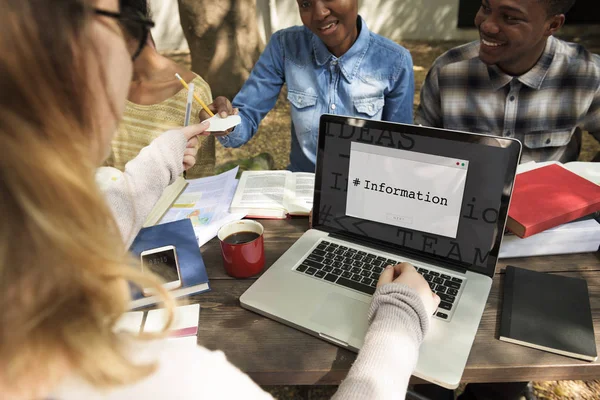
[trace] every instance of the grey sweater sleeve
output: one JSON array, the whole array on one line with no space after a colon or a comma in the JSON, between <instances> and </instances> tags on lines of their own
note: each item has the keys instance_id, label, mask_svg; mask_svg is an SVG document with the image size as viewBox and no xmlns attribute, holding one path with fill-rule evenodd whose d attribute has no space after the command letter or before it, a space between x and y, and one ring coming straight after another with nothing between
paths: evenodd
<instances>
[{"instance_id":1,"label":"grey sweater sleeve","mask_svg":"<svg viewBox=\"0 0 600 400\"><path fill-rule=\"evenodd\" d=\"M342 383L333 398L338 400L343 399L404 399L409 380L418 358L418 349L429 327L430 319L421 300L415 291L404 285L391 283L378 288L374 295L369 314L369 320L370 326L367 332L363 346L347 377Z\"/></svg>"},{"instance_id":2,"label":"grey sweater sleeve","mask_svg":"<svg viewBox=\"0 0 600 400\"><path fill-rule=\"evenodd\" d=\"M123 179L119 179L114 185L108 186L104 192L105 198L114 216L126 246L129 246L141 228L145 220L167 186L183 173L183 155L188 141L180 130L173 130L164 133L155 139L132 160L126 164Z\"/></svg>"}]
</instances>

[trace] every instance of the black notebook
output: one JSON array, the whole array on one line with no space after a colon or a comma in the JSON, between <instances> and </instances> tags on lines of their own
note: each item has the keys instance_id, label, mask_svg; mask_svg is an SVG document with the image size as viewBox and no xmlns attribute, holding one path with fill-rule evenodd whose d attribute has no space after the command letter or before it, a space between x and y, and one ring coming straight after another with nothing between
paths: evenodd
<instances>
[{"instance_id":1,"label":"black notebook","mask_svg":"<svg viewBox=\"0 0 600 400\"><path fill-rule=\"evenodd\" d=\"M596 361L597 353L587 283L584 279L573 278L528 270L507 265L505 272L504 295L500 328L500 340L589 361Z\"/></svg>"}]
</instances>

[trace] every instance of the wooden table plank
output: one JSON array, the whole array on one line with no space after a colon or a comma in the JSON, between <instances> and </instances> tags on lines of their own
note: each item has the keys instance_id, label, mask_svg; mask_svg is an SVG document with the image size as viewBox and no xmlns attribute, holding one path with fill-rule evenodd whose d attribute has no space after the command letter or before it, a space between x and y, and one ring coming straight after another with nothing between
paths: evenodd
<instances>
[{"instance_id":1,"label":"wooden table plank","mask_svg":"<svg viewBox=\"0 0 600 400\"><path fill-rule=\"evenodd\" d=\"M569 254L545 256L500 259L497 265L496 273L504 273L504 269L507 265L520 266L532 270L543 272L558 272L581 271L600 271L600 251L593 253L589 253Z\"/></svg>"},{"instance_id":2,"label":"wooden table plank","mask_svg":"<svg viewBox=\"0 0 600 400\"><path fill-rule=\"evenodd\" d=\"M600 361L592 363L509 343L503 342L498 339L502 300L501 292L504 275L496 275L492 288L463 377L463 381L476 382L521 381L528 380L584 380L597 379L600 375ZM580 272L558 273L562 275L587 279L588 287L596 340L596 348L600 350L600 272L578 271Z\"/></svg>"},{"instance_id":3,"label":"wooden table plank","mask_svg":"<svg viewBox=\"0 0 600 400\"><path fill-rule=\"evenodd\" d=\"M191 297L192 302L199 301L201 305L200 320L198 335L198 343L212 350L222 350L233 364L251 376L257 383L265 385L312 384L338 384L346 375L355 357L355 353L330 344L300 331L241 308L238 300L241 294L252 284L252 280L219 280L211 283L212 291Z\"/></svg>"},{"instance_id":4,"label":"wooden table plank","mask_svg":"<svg viewBox=\"0 0 600 400\"><path fill-rule=\"evenodd\" d=\"M325 384L337 384L343 379L355 358L355 354L304 333L241 308L238 300L240 295L252 284L253 280L218 279L211 281L212 291L192 297L192 301L199 301L202 307L198 343L209 348L222 350L235 365L248 374L258 383L264 385ZM579 379L584 380L597 378L600 374L600 362L591 363L499 341L498 334L500 295L503 276L497 274L463 378L465 382ZM581 271L561 274L586 278L589 286L597 346L600 350L600 272Z\"/></svg>"},{"instance_id":5,"label":"wooden table plank","mask_svg":"<svg viewBox=\"0 0 600 400\"><path fill-rule=\"evenodd\" d=\"M600 271L600 252L588 253L503 259L498 262L496 273L502 273L506 265L522 266L532 270L544 272L557 272L577 270ZM258 220L265 227L265 268L270 267L308 228L308 220L305 216L284 220ZM201 248L202 253L210 279L233 279L226 274L223 267L220 246L216 237Z\"/></svg>"}]
</instances>

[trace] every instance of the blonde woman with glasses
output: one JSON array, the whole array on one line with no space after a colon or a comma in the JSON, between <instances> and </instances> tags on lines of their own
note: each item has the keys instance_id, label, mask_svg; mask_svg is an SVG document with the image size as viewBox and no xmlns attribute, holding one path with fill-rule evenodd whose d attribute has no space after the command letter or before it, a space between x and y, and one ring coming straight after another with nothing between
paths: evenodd
<instances>
[{"instance_id":1,"label":"blonde woman with glasses","mask_svg":"<svg viewBox=\"0 0 600 400\"><path fill-rule=\"evenodd\" d=\"M3 153L0 159L0 379L0 396L3 400L176 399L225 398L266 399L271 397L227 361L223 354L202 348L184 349L159 337L114 333L115 322L126 312L129 299L128 283L158 290L170 310L174 304L155 277L142 274L129 257L115 220L138 209L114 207L116 194L109 195L110 208L95 182L96 167L104 162L123 110L132 73L132 59L139 47L125 45L123 21L117 0L0 0L0 147ZM348 376L335 396L342 398L402 398L431 315L438 302L423 279L409 264L386 268L372 302L369 331L364 346ZM197 125L163 134L142 152L140 165L151 179L166 184L196 162L189 146L206 127ZM147 189L133 186L134 194Z\"/></svg>"}]
</instances>

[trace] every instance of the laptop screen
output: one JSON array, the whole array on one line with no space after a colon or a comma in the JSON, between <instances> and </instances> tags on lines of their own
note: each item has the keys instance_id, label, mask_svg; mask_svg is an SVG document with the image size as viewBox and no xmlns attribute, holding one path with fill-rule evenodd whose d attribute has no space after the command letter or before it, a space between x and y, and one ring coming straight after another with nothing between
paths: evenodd
<instances>
[{"instance_id":1,"label":"laptop screen","mask_svg":"<svg viewBox=\"0 0 600 400\"><path fill-rule=\"evenodd\" d=\"M329 115L321 116L315 191L314 214L315 227L333 233L341 233L349 238L393 248L401 253L456 266L492 276L495 268L517 164L520 156L521 145L517 140L447 130Z\"/></svg>"}]
</instances>

